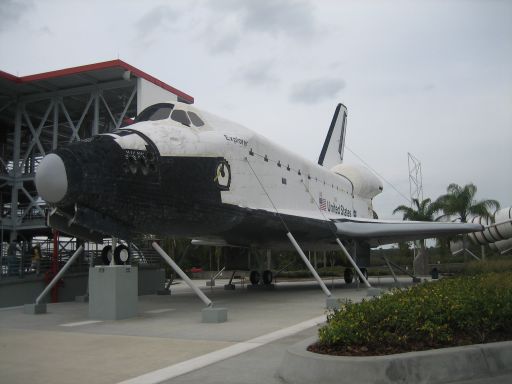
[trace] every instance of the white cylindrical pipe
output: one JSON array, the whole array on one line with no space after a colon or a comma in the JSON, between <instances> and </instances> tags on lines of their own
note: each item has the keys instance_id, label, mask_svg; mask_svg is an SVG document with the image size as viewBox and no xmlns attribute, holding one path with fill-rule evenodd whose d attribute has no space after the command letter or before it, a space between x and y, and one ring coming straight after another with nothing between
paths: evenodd
<instances>
[{"instance_id":1,"label":"white cylindrical pipe","mask_svg":"<svg viewBox=\"0 0 512 384\"><path fill-rule=\"evenodd\" d=\"M340 238L336 238L336 241L349 261L355 269L359 276L366 286L368 288L372 288L370 284L355 262L339 239Z\"/></svg>"},{"instance_id":2,"label":"white cylindrical pipe","mask_svg":"<svg viewBox=\"0 0 512 384\"><path fill-rule=\"evenodd\" d=\"M288 231L287 236L294 247L297 251L308 268L321 287L325 294L329 297L331 296L331 293L309 261L307 257L302 250L291 233L289 232Z\"/></svg>"},{"instance_id":3,"label":"white cylindrical pipe","mask_svg":"<svg viewBox=\"0 0 512 384\"><path fill-rule=\"evenodd\" d=\"M84 247L85 246L81 245L70 258L61 269L50 282L43 291L36 299L35 304L39 304L40 302L46 295L54 286L57 282L67 270L74 261L81 253L83 251Z\"/></svg>"},{"instance_id":4,"label":"white cylindrical pipe","mask_svg":"<svg viewBox=\"0 0 512 384\"><path fill-rule=\"evenodd\" d=\"M490 248L497 251L498 251L502 254L503 254L511 250L512 250L512 238L509 239L500 241L490 244L494 246L492 247Z\"/></svg>"},{"instance_id":5,"label":"white cylindrical pipe","mask_svg":"<svg viewBox=\"0 0 512 384\"><path fill-rule=\"evenodd\" d=\"M185 282L208 307L212 306L212 301L196 286L195 286L191 280L183 271L166 253L156 242L153 242L152 245L157 252Z\"/></svg>"},{"instance_id":6,"label":"white cylindrical pipe","mask_svg":"<svg viewBox=\"0 0 512 384\"><path fill-rule=\"evenodd\" d=\"M498 210L495 214L496 231L498 232L503 239L507 239L512 238L512 207L509 207Z\"/></svg>"}]
</instances>

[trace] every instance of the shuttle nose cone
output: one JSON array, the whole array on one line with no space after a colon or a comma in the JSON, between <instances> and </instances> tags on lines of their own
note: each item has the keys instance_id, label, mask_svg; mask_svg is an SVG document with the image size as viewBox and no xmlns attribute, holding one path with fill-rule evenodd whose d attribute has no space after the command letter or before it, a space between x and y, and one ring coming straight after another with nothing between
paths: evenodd
<instances>
[{"instance_id":1,"label":"shuttle nose cone","mask_svg":"<svg viewBox=\"0 0 512 384\"><path fill-rule=\"evenodd\" d=\"M64 163L61 157L55 154L49 154L43 158L38 168L35 178L35 182L38 193L45 201L52 203L57 203L63 199L68 189L68 180Z\"/></svg>"}]
</instances>

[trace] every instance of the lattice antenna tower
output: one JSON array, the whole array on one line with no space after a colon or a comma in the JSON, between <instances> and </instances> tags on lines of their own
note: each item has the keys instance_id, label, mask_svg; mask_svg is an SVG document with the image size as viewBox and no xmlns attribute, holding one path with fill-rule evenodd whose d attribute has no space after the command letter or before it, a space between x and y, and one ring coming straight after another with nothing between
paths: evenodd
<instances>
[{"instance_id":1,"label":"lattice antenna tower","mask_svg":"<svg viewBox=\"0 0 512 384\"><path fill-rule=\"evenodd\" d=\"M409 175L410 197L411 207L413 203L413 199L417 199L419 202L423 201L423 196L422 173L421 161L412 154L408 152L408 165Z\"/></svg>"}]
</instances>

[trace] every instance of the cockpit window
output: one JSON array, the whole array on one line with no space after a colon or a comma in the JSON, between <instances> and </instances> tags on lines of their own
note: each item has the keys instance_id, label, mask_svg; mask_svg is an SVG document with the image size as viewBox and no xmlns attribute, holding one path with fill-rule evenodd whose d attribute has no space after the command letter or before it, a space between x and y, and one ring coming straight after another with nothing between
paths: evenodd
<instances>
[{"instance_id":1,"label":"cockpit window","mask_svg":"<svg viewBox=\"0 0 512 384\"><path fill-rule=\"evenodd\" d=\"M187 126L190 126L190 121L185 111L183 110L174 110L171 115L171 119L175 121L179 122Z\"/></svg>"},{"instance_id":2,"label":"cockpit window","mask_svg":"<svg viewBox=\"0 0 512 384\"><path fill-rule=\"evenodd\" d=\"M189 110L188 115L194 126L199 127L203 126L205 124L202 120L196 113L190 111Z\"/></svg>"},{"instance_id":3,"label":"cockpit window","mask_svg":"<svg viewBox=\"0 0 512 384\"><path fill-rule=\"evenodd\" d=\"M160 103L151 106L145 109L136 117L135 122L136 123L144 121L150 121L163 120L168 118L174 106L173 104L165 103Z\"/></svg>"}]
</instances>

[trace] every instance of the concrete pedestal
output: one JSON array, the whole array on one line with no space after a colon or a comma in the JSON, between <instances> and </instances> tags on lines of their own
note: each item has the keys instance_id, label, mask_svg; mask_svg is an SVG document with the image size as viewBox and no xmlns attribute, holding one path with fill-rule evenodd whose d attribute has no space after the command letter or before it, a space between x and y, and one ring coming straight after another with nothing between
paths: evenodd
<instances>
[{"instance_id":1,"label":"concrete pedestal","mask_svg":"<svg viewBox=\"0 0 512 384\"><path fill-rule=\"evenodd\" d=\"M138 268L129 266L97 266L89 270L89 318L103 320L116 320L134 317L137 315L138 294Z\"/></svg>"},{"instance_id":2,"label":"concrete pedestal","mask_svg":"<svg viewBox=\"0 0 512 384\"><path fill-rule=\"evenodd\" d=\"M205 323L219 323L226 322L227 320L227 308L207 307L202 310L202 322Z\"/></svg>"},{"instance_id":3,"label":"concrete pedestal","mask_svg":"<svg viewBox=\"0 0 512 384\"><path fill-rule=\"evenodd\" d=\"M85 295L83 295L75 296L75 301L78 302L82 302L84 303L89 301L89 295L87 294Z\"/></svg>"},{"instance_id":4,"label":"concrete pedestal","mask_svg":"<svg viewBox=\"0 0 512 384\"><path fill-rule=\"evenodd\" d=\"M37 304L33 303L35 304L25 304L24 307L24 313L27 314L42 314L47 313L47 310L46 303L41 303Z\"/></svg>"}]
</instances>

